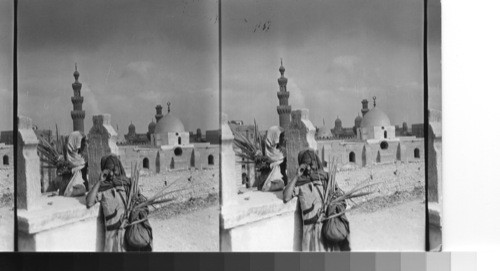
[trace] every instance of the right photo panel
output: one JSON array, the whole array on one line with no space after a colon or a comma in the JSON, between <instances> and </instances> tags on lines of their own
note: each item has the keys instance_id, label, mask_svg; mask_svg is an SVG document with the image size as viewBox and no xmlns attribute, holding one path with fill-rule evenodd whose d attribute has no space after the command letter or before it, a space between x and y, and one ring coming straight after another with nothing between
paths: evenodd
<instances>
[{"instance_id":1,"label":"right photo panel","mask_svg":"<svg viewBox=\"0 0 500 271\"><path fill-rule=\"evenodd\" d=\"M221 115L221 190L220 251L422 251L429 249L427 228L426 165L426 132L434 132L433 151L428 163L434 163L433 171L434 207L434 248L440 241L440 204L438 192L440 171L440 131L426 129L424 111L424 1L418 0L253 1L235 0L221 3ZM438 110L430 112L435 128L440 126L440 114ZM432 90L440 92L440 76L432 78L436 84ZM434 50L440 50L440 42L434 39ZM440 70L439 58L432 68ZM433 104L440 109L440 101L434 100Z\"/></svg>"}]
</instances>

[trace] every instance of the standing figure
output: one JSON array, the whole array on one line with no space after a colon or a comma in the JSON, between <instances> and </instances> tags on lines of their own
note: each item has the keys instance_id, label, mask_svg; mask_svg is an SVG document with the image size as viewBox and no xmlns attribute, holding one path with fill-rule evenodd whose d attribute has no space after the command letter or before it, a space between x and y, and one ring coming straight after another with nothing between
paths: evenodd
<instances>
[{"instance_id":1,"label":"standing figure","mask_svg":"<svg viewBox=\"0 0 500 271\"><path fill-rule=\"evenodd\" d=\"M302 251L329 251L350 250L347 243L345 247L341 244L333 243L325 239L322 233L323 222L321 220L324 214L322 214L323 200L325 196L325 189L329 178L328 173L323 170L321 161L314 151L309 149L301 151L298 156L299 167L296 175L291 182L288 183L283 192L283 199L285 203L291 200L294 196L298 197L302 216Z\"/></svg>"},{"instance_id":2,"label":"standing figure","mask_svg":"<svg viewBox=\"0 0 500 271\"><path fill-rule=\"evenodd\" d=\"M283 174L282 174L280 165L284 162L284 155L279 146L280 140L280 136L284 130L280 127L276 126L273 126L268 129L266 137L265 148L265 154L270 164L270 171L265 180L261 186L261 191L277 191L283 189L284 185Z\"/></svg>"},{"instance_id":3,"label":"standing figure","mask_svg":"<svg viewBox=\"0 0 500 271\"><path fill-rule=\"evenodd\" d=\"M86 176L82 176L86 173L86 162L83 156L83 154L85 147L85 137L82 133L78 131L74 131L69 135L67 144L66 145L66 151L65 156L71 170L70 174L63 174L60 188L60 194L67 197L74 197L83 196L87 191L85 183Z\"/></svg>"},{"instance_id":4,"label":"standing figure","mask_svg":"<svg viewBox=\"0 0 500 271\"><path fill-rule=\"evenodd\" d=\"M101 172L99 181L93 186L86 199L87 207L90 208L98 202L101 203L105 225L105 244L104 251L109 252L117 252L126 251L124 236L125 230L122 226L126 212L126 205L131 184L131 180L127 178L122 164L116 155L108 155L101 158Z\"/></svg>"}]
</instances>

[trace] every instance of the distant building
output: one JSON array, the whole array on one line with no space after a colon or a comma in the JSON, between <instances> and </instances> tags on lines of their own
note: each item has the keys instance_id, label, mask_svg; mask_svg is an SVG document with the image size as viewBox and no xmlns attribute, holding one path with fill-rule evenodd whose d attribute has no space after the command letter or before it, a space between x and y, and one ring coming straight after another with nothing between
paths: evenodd
<instances>
[{"instance_id":1,"label":"distant building","mask_svg":"<svg viewBox=\"0 0 500 271\"><path fill-rule=\"evenodd\" d=\"M2 143L6 145L13 145L14 143L14 136L13 131L3 131L1 132L0 133L0 143Z\"/></svg>"},{"instance_id":2,"label":"distant building","mask_svg":"<svg viewBox=\"0 0 500 271\"><path fill-rule=\"evenodd\" d=\"M424 126L424 124L412 124L412 126L411 131L413 135L419 138L421 138L425 137Z\"/></svg>"}]
</instances>

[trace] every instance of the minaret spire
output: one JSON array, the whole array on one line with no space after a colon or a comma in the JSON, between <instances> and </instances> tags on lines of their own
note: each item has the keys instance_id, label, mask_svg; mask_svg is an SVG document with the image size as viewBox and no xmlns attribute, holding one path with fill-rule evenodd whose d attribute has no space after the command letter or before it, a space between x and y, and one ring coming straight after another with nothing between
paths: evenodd
<instances>
[{"instance_id":1,"label":"minaret spire","mask_svg":"<svg viewBox=\"0 0 500 271\"><path fill-rule=\"evenodd\" d=\"M73 105L73 109L71 112L71 116L73 120L73 131L79 131L84 133L84 125L85 111L81 109L84 99L81 95L81 90L82 84L78 80L80 75L77 69L77 63L75 63L75 70L73 74L76 81L72 85L74 95L71 99Z\"/></svg>"},{"instance_id":2,"label":"minaret spire","mask_svg":"<svg viewBox=\"0 0 500 271\"><path fill-rule=\"evenodd\" d=\"M279 90L277 94L279 101L279 105L277 106L277 110L279 117L279 127L285 128L289 125L290 121L291 107L288 103L288 99L290 94L287 90L287 83L288 79L284 75L285 69L281 58L281 65L278 69L282 77L278 78Z\"/></svg>"}]
</instances>

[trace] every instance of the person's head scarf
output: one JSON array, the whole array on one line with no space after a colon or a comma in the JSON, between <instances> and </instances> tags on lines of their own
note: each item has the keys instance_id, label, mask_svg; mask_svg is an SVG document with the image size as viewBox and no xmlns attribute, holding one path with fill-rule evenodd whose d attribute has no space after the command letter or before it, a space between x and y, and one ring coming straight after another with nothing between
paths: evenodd
<instances>
[{"instance_id":1,"label":"person's head scarf","mask_svg":"<svg viewBox=\"0 0 500 271\"><path fill-rule=\"evenodd\" d=\"M101 171L108 170L112 173L112 177L108 177L100 186L99 191L102 191L110 189L114 187L123 186L128 190L131 184L131 180L127 177L123 166L119 158L115 155L111 154L105 156L101 158Z\"/></svg>"},{"instance_id":2,"label":"person's head scarf","mask_svg":"<svg viewBox=\"0 0 500 271\"><path fill-rule=\"evenodd\" d=\"M320 159L316 153L310 149L301 151L298 155L298 160L299 166L303 164L309 166L308 169L307 174L304 174L298 178L296 186L299 186L311 182L321 181L322 184L325 185L325 183L328 179L328 175L323 169L322 163Z\"/></svg>"},{"instance_id":3,"label":"person's head scarf","mask_svg":"<svg viewBox=\"0 0 500 271\"><path fill-rule=\"evenodd\" d=\"M74 131L69 135L67 144L66 145L66 150L67 150L66 154L67 160L71 165L73 170L81 170L85 165L85 160L81 154L79 152L82 146L82 140L84 136L81 132L77 131Z\"/></svg>"},{"instance_id":4,"label":"person's head scarf","mask_svg":"<svg viewBox=\"0 0 500 271\"><path fill-rule=\"evenodd\" d=\"M265 149L266 147L266 156L270 158L272 160L276 162L280 162L284 159L284 155L283 154L277 147L278 144L280 139L280 136L283 131L282 127L277 126L273 126L268 129L266 136Z\"/></svg>"}]
</instances>

